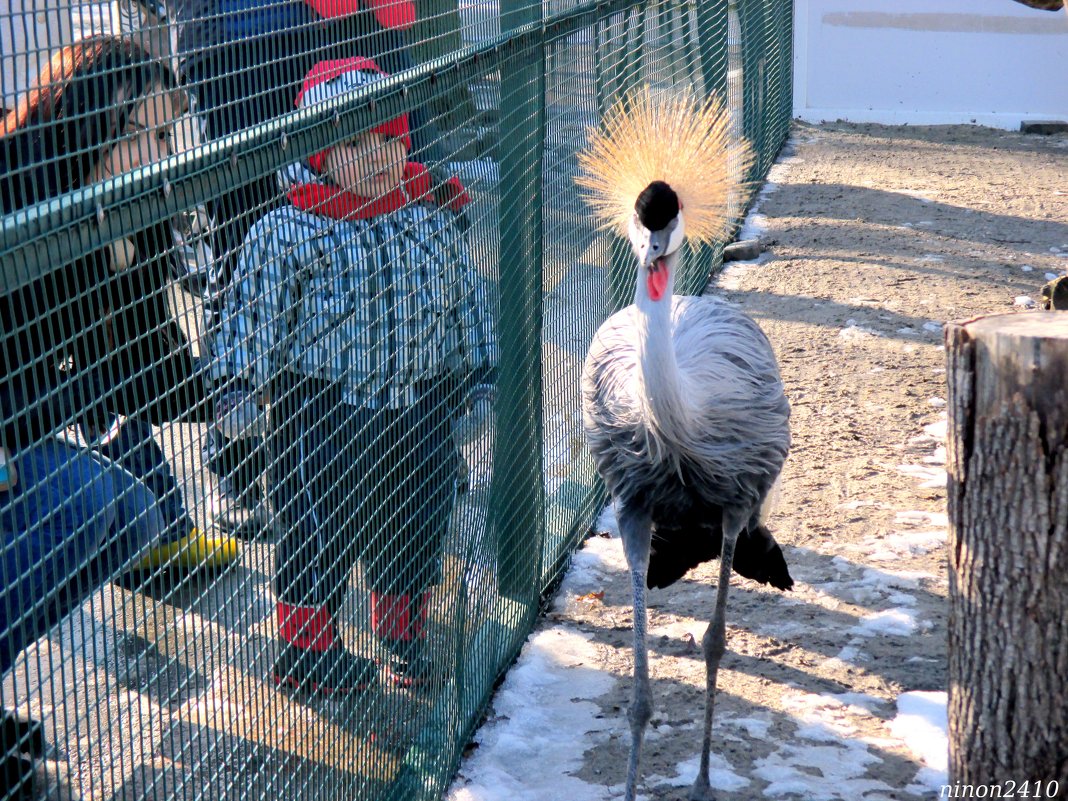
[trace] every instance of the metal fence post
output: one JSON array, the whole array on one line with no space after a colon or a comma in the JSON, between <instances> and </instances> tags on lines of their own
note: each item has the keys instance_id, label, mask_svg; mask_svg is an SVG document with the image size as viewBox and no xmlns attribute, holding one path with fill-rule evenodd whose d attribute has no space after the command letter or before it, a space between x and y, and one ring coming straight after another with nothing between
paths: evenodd
<instances>
[{"instance_id":1,"label":"metal fence post","mask_svg":"<svg viewBox=\"0 0 1068 801\"><path fill-rule=\"evenodd\" d=\"M500 594L521 602L535 601L539 590L544 533L544 482L542 474L542 235L545 63L544 42L532 49L513 48L512 57L501 63L500 177L500 308L499 329L500 355L497 392L497 430L490 514L497 545ZM501 7L502 32L542 21L541 3L524 0L503 0Z\"/></svg>"},{"instance_id":2,"label":"metal fence post","mask_svg":"<svg viewBox=\"0 0 1068 801\"><path fill-rule=\"evenodd\" d=\"M706 94L718 93L726 103L727 76L728 0L705 0L697 5L697 23L702 73Z\"/></svg>"}]
</instances>

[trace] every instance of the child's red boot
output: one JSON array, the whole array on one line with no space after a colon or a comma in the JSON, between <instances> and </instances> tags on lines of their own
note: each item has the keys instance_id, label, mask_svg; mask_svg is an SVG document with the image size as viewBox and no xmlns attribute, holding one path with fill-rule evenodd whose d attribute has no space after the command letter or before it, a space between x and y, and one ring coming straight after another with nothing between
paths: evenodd
<instances>
[{"instance_id":1,"label":"child's red boot","mask_svg":"<svg viewBox=\"0 0 1068 801\"><path fill-rule=\"evenodd\" d=\"M426 633L426 623L429 604L429 591L414 597L410 595L391 595L372 592L372 628L391 654L388 670L390 680L397 686L412 688L422 688L439 684L443 678L440 671L428 652Z\"/></svg>"},{"instance_id":2,"label":"child's red boot","mask_svg":"<svg viewBox=\"0 0 1068 801\"><path fill-rule=\"evenodd\" d=\"M331 694L366 690L377 682L377 667L373 660L357 656L346 650L338 635L328 609L290 605L279 601L277 606L281 648L274 665L273 673L276 684L285 684L299 690Z\"/></svg>"}]
</instances>

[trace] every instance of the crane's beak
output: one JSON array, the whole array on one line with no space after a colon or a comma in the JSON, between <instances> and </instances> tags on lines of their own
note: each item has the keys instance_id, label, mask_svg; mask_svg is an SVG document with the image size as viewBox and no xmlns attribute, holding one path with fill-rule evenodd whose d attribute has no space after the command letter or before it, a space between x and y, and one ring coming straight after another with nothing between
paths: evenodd
<instances>
[{"instance_id":1,"label":"crane's beak","mask_svg":"<svg viewBox=\"0 0 1068 801\"><path fill-rule=\"evenodd\" d=\"M642 254L642 267L647 270L651 269L656 263L658 259L661 259L669 253L668 249L670 245L671 231L667 229L660 231L655 231L649 232L649 240Z\"/></svg>"}]
</instances>

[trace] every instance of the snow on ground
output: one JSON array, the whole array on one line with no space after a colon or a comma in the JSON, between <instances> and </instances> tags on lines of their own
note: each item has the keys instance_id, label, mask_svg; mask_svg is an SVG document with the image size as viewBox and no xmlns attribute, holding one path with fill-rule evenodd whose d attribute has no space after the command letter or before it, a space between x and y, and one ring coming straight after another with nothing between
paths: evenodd
<instances>
[{"instance_id":1,"label":"snow on ground","mask_svg":"<svg viewBox=\"0 0 1068 801\"><path fill-rule=\"evenodd\" d=\"M590 700L606 692L616 679L597 669L595 648L589 643L590 637L566 626L555 626L535 632L525 645L519 659L495 695L492 716L475 737L479 747L465 762L447 798L451 801L536 801L559 798L571 801L602 801L610 797L603 786L592 785L567 775L581 765L583 752L607 735L612 723L598 718L599 707Z\"/></svg>"},{"instance_id":2,"label":"snow on ground","mask_svg":"<svg viewBox=\"0 0 1068 801\"><path fill-rule=\"evenodd\" d=\"M757 195L736 237L738 241L761 239L767 231L767 219L760 211L762 203L768 196L776 191L788 173L790 165L799 161L796 155L779 160L770 170L766 181ZM742 277L749 271L764 263L771 257L766 251L753 260L731 262L725 265L718 278L719 286L726 289L738 288ZM792 145L788 142L785 148L788 152Z\"/></svg>"},{"instance_id":3,"label":"snow on ground","mask_svg":"<svg viewBox=\"0 0 1068 801\"><path fill-rule=\"evenodd\" d=\"M948 782L948 741L947 696L945 692L907 692L898 697L897 704L898 714L889 725L890 731L905 743L911 752L927 766L920 770L915 781L916 789L936 790Z\"/></svg>"},{"instance_id":4,"label":"snow on ground","mask_svg":"<svg viewBox=\"0 0 1068 801\"><path fill-rule=\"evenodd\" d=\"M718 754L712 753L710 757L710 782L712 787L726 791L734 791L743 789L751 785L751 781L737 774L726 759ZM692 785L699 768L700 757L696 754L694 758L680 764L676 775L672 777L666 777L654 775L644 777L643 781L648 786L654 786L664 784L674 787L688 787Z\"/></svg>"}]
</instances>

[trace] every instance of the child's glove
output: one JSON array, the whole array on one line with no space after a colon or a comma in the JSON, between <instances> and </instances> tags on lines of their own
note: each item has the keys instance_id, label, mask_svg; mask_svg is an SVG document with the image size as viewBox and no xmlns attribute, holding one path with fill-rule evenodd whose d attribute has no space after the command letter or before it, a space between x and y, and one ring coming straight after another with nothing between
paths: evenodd
<instances>
[{"instance_id":1,"label":"child's glove","mask_svg":"<svg viewBox=\"0 0 1068 801\"><path fill-rule=\"evenodd\" d=\"M492 420L495 397L495 387L491 384L478 384L470 390L465 400L461 415L456 421L454 431L458 441L463 444L472 441L479 437Z\"/></svg>"},{"instance_id":2,"label":"child's glove","mask_svg":"<svg viewBox=\"0 0 1068 801\"><path fill-rule=\"evenodd\" d=\"M221 434L228 439L233 440L249 437L265 438L268 430L266 410L262 407L253 393L243 389L231 389L217 394L215 401L216 425Z\"/></svg>"},{"instance_id":3,"label":"child's glove","mask_svg":"<svg viewBox=\"0 0 1068 801\"><path fill-rule=\"evenodd\" d=\"M471 202L470 196L459 178L455 176L450 176L443 180L435 180L432 190L436 204L441 208L445 208L457 214L461 213L462 209Z\"/></svg>"},{"instance_id":4,"label":"child's glove","mask_svg":"<svg viewBox=\"0 0 1068 801\"><path fill-rule=\"evenodd\" d=\"M466 235L471 225L465 207L472 202L469 194L463 184L458 177L445 175L440 169L431 171L432 187L431 191L435 204L439 207L451 211L455 216L461 232Z\"/></svg>"}]
</instances>

